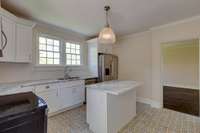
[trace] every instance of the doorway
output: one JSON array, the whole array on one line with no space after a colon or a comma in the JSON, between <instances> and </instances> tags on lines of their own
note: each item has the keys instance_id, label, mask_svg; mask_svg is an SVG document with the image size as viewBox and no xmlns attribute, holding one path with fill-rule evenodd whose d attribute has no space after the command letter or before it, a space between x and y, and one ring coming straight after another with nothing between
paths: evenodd
<instances>
[{"instance_id":1,"label":"doorway","mask_svg":"<svg viewBox=\"0 0 200 133\"><path fill-rule=\"evenodd\" d=\"M163 96L163 104L164 108L171 109L177 111L194 115L199 116L199 41L198 39L195 39L191 40L173 42L163 43L161 47L162 49L162 76Z\"/></svg>"}]
</instances>

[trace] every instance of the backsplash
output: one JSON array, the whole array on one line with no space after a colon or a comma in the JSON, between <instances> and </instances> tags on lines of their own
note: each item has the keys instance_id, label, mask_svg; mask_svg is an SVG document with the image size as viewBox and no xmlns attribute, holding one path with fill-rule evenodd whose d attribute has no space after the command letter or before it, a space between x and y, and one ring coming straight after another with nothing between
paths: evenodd
<instances>
[{"instance_id":1,"label":"backsplash","mask_svg":"<svg viewBox=\"0 0 200 133\"><path fill-rule=\"evenodd\" d=\"M88 77L92 76L89 71L87 66L75 66L71 67L67 67L67 71L64 71L68 74L70 75L68 76L75 77Z\"/></svg>"}]
</instances>

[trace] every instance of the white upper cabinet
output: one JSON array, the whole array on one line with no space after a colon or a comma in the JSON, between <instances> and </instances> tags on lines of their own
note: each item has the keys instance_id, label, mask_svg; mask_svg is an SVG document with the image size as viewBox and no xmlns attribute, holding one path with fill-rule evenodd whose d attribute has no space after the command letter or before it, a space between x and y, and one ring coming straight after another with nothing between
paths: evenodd
<instances>
[{"instance_id":1,"label":"white upper cabinet","mask_svg":"<svg viewBox=\"0 0 200 133\"><path fill-rule=\"evenodd\" d=\"M88 40L87 43L88 43L88 47L92 46L90 45L95 45L96 49L97 49L97 53L101 53L112 54L112 44L102 44L98 43L98 38L93 38L95 39Z\"/></svg>"},{"instance_id":2,"label":"white upper cabinet","mask_svg":"<svg viewBox=\"0 0 200 133\"><path fill-rule=\"evenodd\" d=\"M32 29L31 27L20 24L16 24L16 61L19 62L31 62L32 45Z\"/></svg>"},{"instance_id":3,"label":"white upper cabinet","mask_svg":"<svg viewBox=\"0 0 200 133\"><path fill-rule=\"evenodd\" d=\"M101 53L112 54L112 44L98 44L98 52Z\"/></svg>"},{"instance_id":4,"label":"white upper cabinet","mask_svg":"<svg viewBox=\"0 0 200 133\"><path fill-rule=\"evenodd\" d=\"M14 62L15 60L15 22L10 19L3 16L1 18L1 23L2 31L1 35L3 46L5 45L5 48L3 50L3 57L0 57L0 61L7 62Z\"/></svg>"},{"instance_id":5,"label":"white upper cabinet","mask_svg":"<svg viewBox=\"0 0 200 133\"><path fill-rule=\"evenodd\" d=\"M6 48L3 49L3 57L0 57L0 62L4 62L29 63L31 62L32 48L32 30L35 24L33 22L19 18L15 16L7 11L1 8L0 9L0 16L1 20L0 23L1 27L1 31L0 38L1 38L0 45L1 46L0 49L2 49L2 46Z\"/></svg>"},{"instance_id":6,"label":"white upper cabinet","mask_svg":"<svg viewBox=\"0 0 200 133\"><path fill-rule=\"evenodd\" d=\"M92 39L87 41L88 49L88 68L90 72L91 75L94 76L98 77L98 53L112 54L112 44L102 44L98 43L98 39L96 38Z\"/></svg>"}]
</instances>

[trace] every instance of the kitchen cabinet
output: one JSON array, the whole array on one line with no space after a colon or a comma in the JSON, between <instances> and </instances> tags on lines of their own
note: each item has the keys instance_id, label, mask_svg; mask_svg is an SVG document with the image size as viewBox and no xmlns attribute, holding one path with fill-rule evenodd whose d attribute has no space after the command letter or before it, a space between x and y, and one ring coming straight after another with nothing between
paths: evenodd
<instances>
[{"instance_id":1,"label":"kitchen cabinet","mask_svg":"<svg viewBox=\"0 0 200 133\"><path fill-rule=\"evenodd\" d=\"M93 38L95 39L91 39L87 41L88 47L92 47L95 46L96 47L96 51L97 53L101 53L112 54L112 49L113 45L111 44L101 44L98 42L98 38Z\"/></svg>"},{"instance_id":2,"label":"kitchen cabinet","mask_svg":"<svg viewBox=\"0 0 200 133\"><path fill-rule=\"evenodd\" d=\"M112 44L102 44L98 43L98 39L96 38L92 39L87 41L88 51L88 66L90 74L95 77L98 77L98 54L101 53L112 54Z\"/></svg>"},{"instance_id":3,"label":"kitchen cabinet","mask_svg":"<svg viewBox=\"0 0 200 133\"><path fill-rule=\"evenodd\" d=\"M71 81L58 83L39 85L37 85L36 84L34 93L44 99L47 103L49 110L49 115L51 116L61 111L66 110L66 109L83 103L85 98L84 95L85 84L84 81L80 80L76 81Z\"/></svg>"},{"instance_id":4,"label":"kitchen cabinet","mask_svg":"<svg viewBox=\"0 0 200 133\"><path fill-rule=\"evenodd\" d=\"M0 61L3 62L14 62L15 60L15 22L12 20L6 17L2 16L1 19L2 34L1 35L3 40L1 41L4 43L6 43L5 49L3 51L3 57L0 57Z\"/></svg>"},{"instance_id":5,"label":"kitchen cabinet","mask_svg":"<svg viewBox=\"0 0 200 133\"><path fill-rule=\"evenodd\" d=\"M73 101L72 90L73 92L72 88L64 87L59 89L61 90L58 92L60 92L60 96L61 104L62 108L66 108L72 106L73 105Z\"/></svg>"},{"instance_id":6,"label":"kitchen cabinet","mask_svg":"<svg viewBox=\"0 0 200 133\"><path fill-rule=\"evenodd\" d=\"M84 81L72 81L72 83L61 83L60 85L60 89L59 94L62 106L62 108L66 108L71 106L79 104L84 102L85 98L85 90L84 90L85 88Z\"/></svg>"},{"instance_id":7,"label":"kitchen cabinet","mask_svg":"<svg viewBox=\"0 0 200 133\"><path fill-rule=\"evenodd\" d=\"M61 106L58 93L58 84L47 84L45 85L40 85L35 87L35 91L36 95L37 95L43 99L47 103L49 111L50 114L55 112L61 109Z\"/></svg>"},{"instance_id":8,"label":"kitchen cabinet","mask_svg":"<svg viewBox=\"0 0 200 133\"><path fill-rule=\"evenodd\" d=\"M98 52L101 53L112 54L112 44L98 44Z\"/></svg>"},{"instance_id":9,"label":"kitchen cabinet","mask_svg":"<svg viewBox=\"0 0 200 133\"><path fill-rule=\"evenodd\" d=\"M70 108L78 106L82 104L83 104L85 97L84 88L85 90L85 84L84 80L77 80L75 81L60 81L53 83L48 82L48 83L37 84L27 85L18 85L12 88L9 88L0 90L0 96L14 94L18 93L31 92L35 93L35 94L43 99L44 99L48 106L49 112L49 116L51 116L66 110Z\"/></svg>"},{"instance_id":10,"label":"kitchen cabinet","mask_svg":"<svg viewBox=\"0 0 200 133\"><path fill-rule=\"evenodd\" d=\"M83 86L75 86L73 87L72 88L72 104L74 105L84 102L85 98L85 92L84 94L85 90L85 87Z\"/></svg>"},{"instance_id":11,"label":"kitchen cabinet","mask_svg":"<svg viewBox=\"0 0 200 133\"><path fill-rule=\"evenodd\" d=\"M6 43L5 47L3 50L3 57L0 57L0 62L5 62L24 63L29 63L31 62L32 46L32 30L35 24L33 22L19 18L15 16L7 11L1 8L0 9L0 13L1 23L0 21L1 29L1 37L0 37L2 40L0 41L2 44L0 45L4 45ZM3 48L1 47L0 47L1 49Z\"/></svg>"},{"instance_id":12,"label":"kitchen cabinet","mask_svg":"<svg viewBox=\"0 0 200 133\"><path fill-rule=\"evenodd\" d=\"M21 63L26 62L31 62L32 46L32 27L20 24L16 24L16 62L23 62Z\"/></svg>"}]
</instances>

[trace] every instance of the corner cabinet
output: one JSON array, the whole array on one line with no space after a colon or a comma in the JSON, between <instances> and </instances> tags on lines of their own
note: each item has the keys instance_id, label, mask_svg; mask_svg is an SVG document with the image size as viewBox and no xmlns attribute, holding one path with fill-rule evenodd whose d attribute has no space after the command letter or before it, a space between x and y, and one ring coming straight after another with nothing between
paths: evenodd
<instances>
[{"instance_id":1,"label":"corner cabinet","mask_svg":"<svg viewBox=\"0 0 200 133\"><path fill-rule=\"evenodd\" d=\"M0 20L1 29L1 33L0 35L1 41L0 49L2 49L3 53L3 57L0 57L0 62L8 62L25 63L29 63L31 62L32 48L32 30L35 24L33 22L19 18L10 13L5 10L1 8L0 9L0 14L1 22Z\"/></svg>"}]
</instances>

